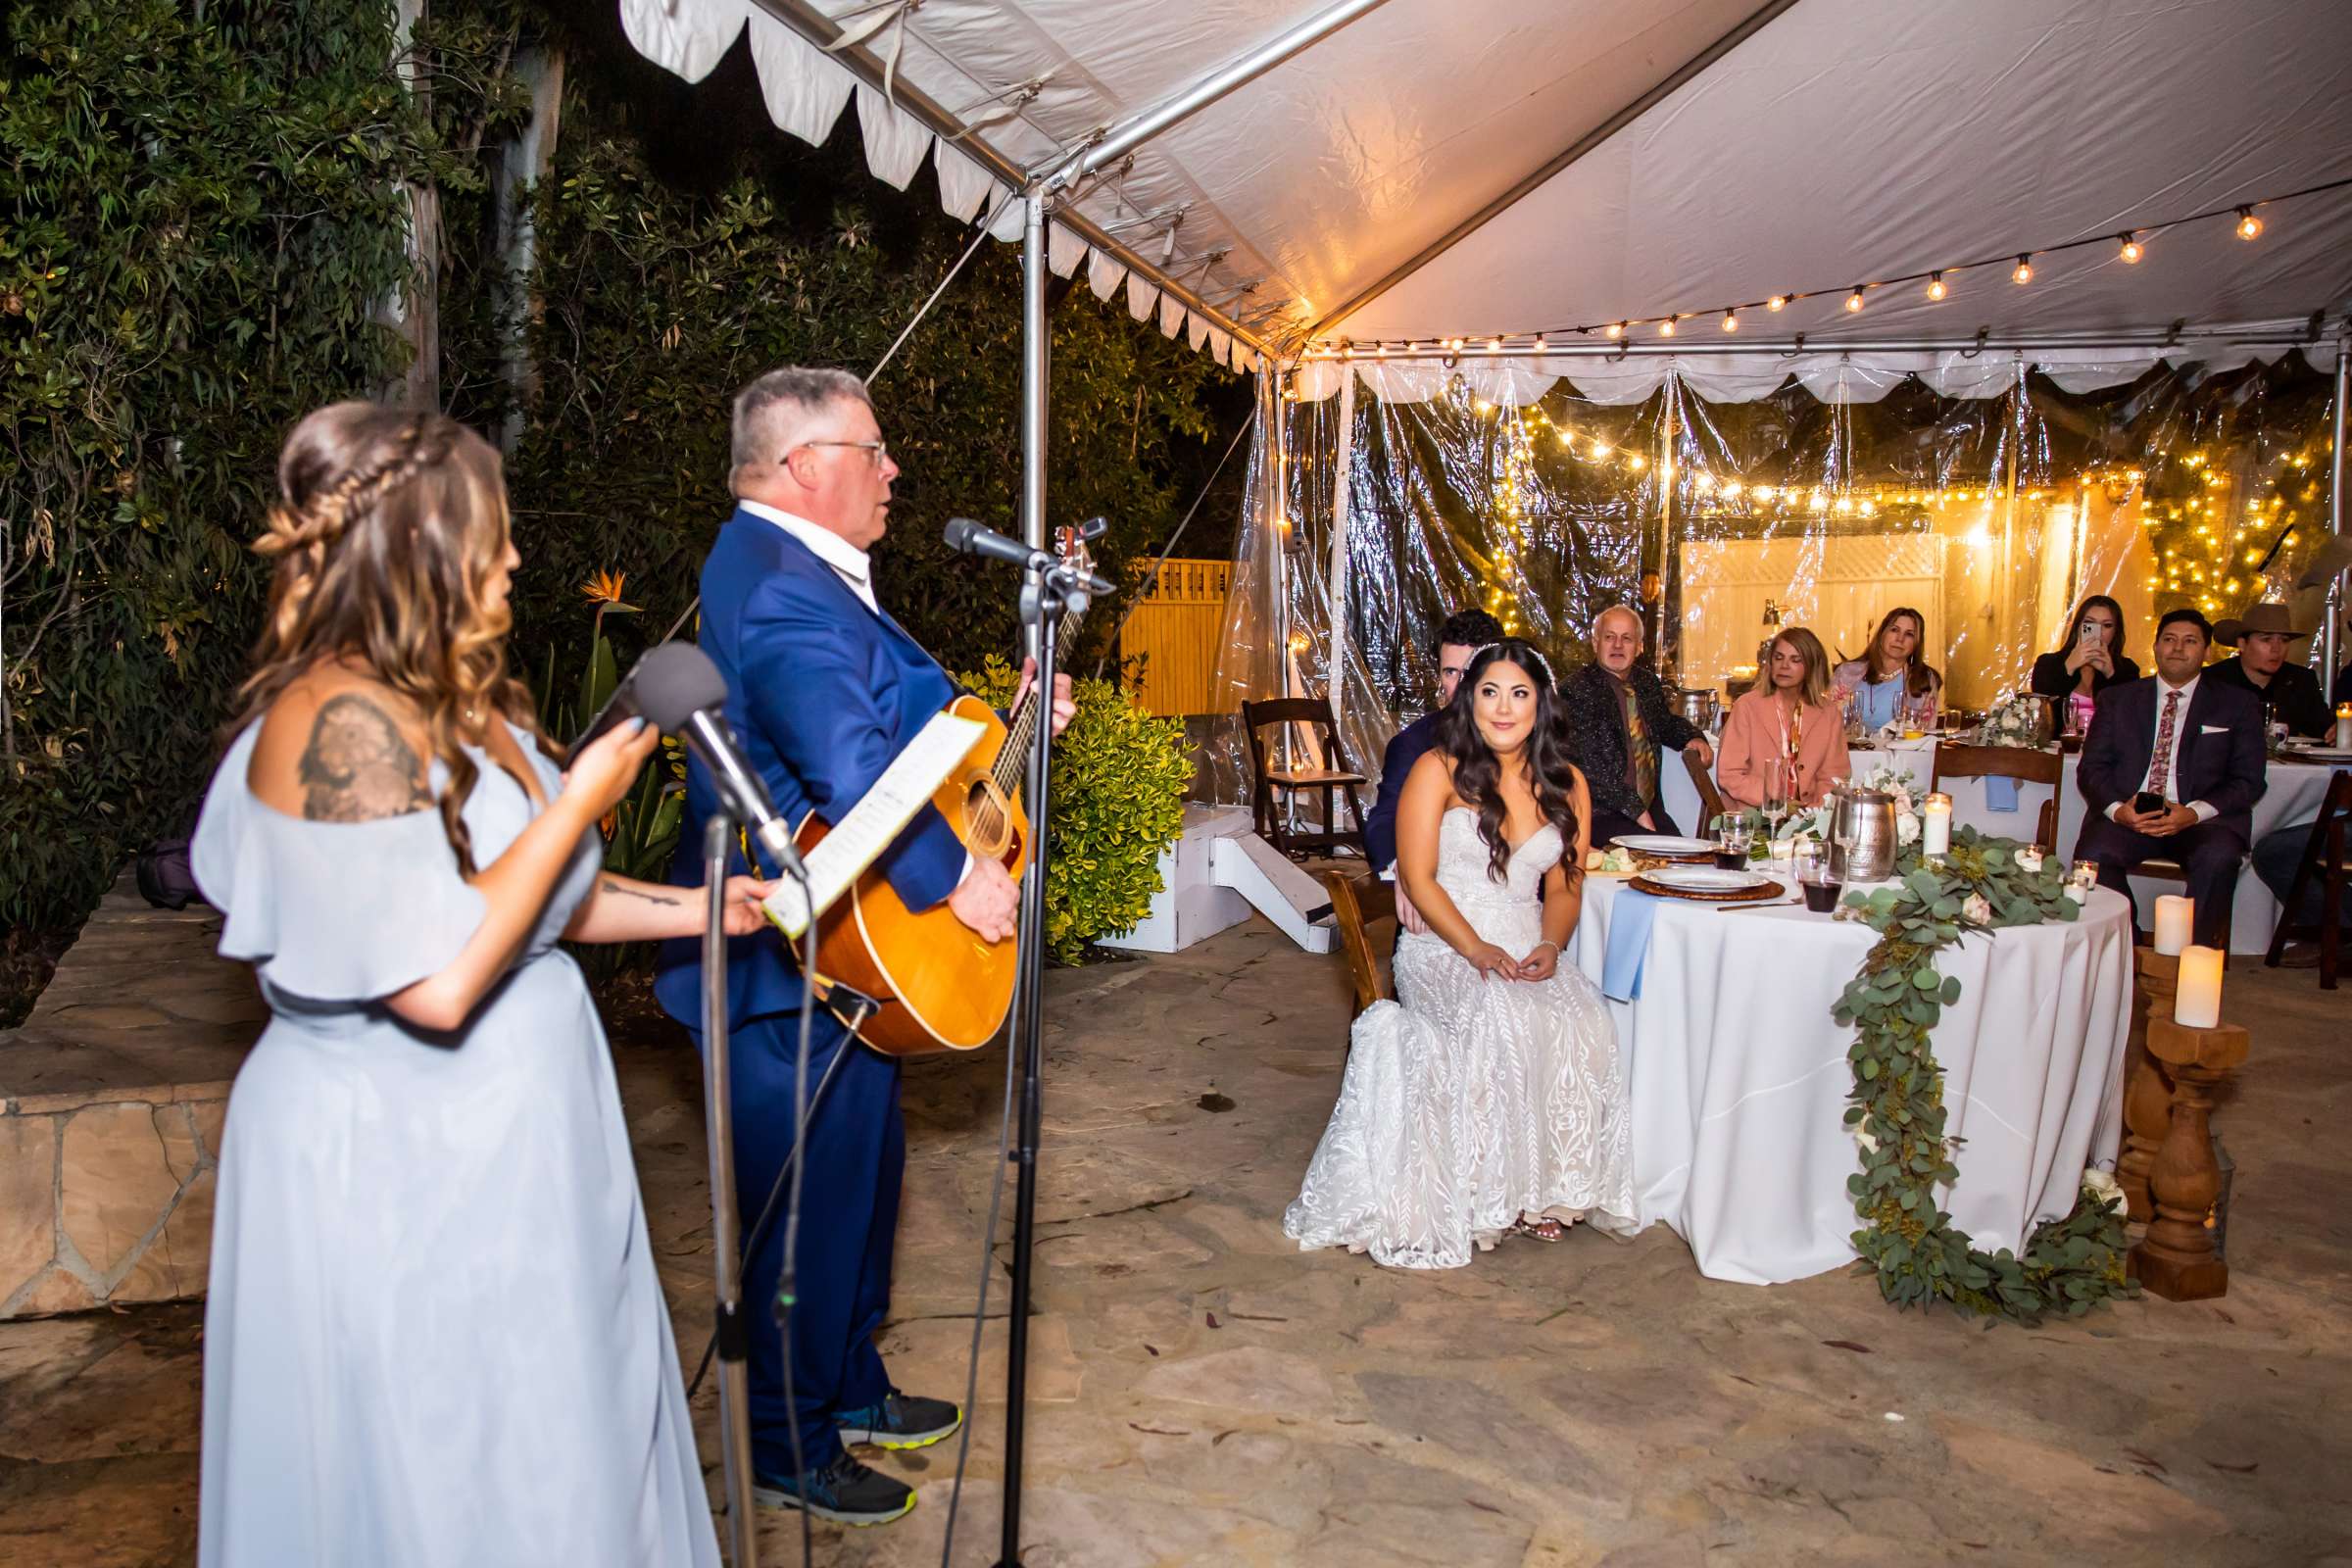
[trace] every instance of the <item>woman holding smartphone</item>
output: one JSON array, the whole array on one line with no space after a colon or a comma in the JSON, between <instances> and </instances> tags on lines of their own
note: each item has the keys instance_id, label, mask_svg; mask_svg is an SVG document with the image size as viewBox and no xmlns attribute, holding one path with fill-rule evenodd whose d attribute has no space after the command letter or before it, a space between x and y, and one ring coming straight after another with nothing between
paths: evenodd
<instances>
[{"instance_id":1,"label":"woman holding smartphone","mask_svg":"<svg viewBox=\"0 0 2352 1568\"><path fill-rule=\"evenodd\" d=\"M2031 689L2034 693L2062 703L2078 696L2092 704L2109 686L2135 681L2142 674L2134 662L2121 652L2125 629L2119 604L2107 595L2086 597L2071 621L2066 641L2058 651L2038 656L2032 672Z\"/></svg>"}]
</instances>

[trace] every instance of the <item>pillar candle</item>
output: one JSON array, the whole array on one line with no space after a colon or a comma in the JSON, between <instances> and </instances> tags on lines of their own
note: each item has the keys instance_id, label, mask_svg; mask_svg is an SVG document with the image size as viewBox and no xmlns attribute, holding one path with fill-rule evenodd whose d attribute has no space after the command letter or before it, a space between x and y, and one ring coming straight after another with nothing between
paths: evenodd
<instances>
[{"instance_id":1,"label":"pillar candle","mask_svg":"<svg viewBox=\"0 0 2352 1568\"><path fill-rule=\"evenodd\" d=\"M1946 794L1933 793L1925 798L1922 810L1922 854L1929 856L1941 856L1949 852L1952 802Z\"/></svg>"},{"instance_id":2,"label":"pillar candle","mask_svg":"<svg viewBox=\"0 0 2352 1568\"><path fill-rule=\"evenodd\" d=\"M2157 897L2155 906L2153 946L2158 955L2180 955L2190 942L2193 926L2193 900L2181 896L2166 895Z\"/></svg>"},{"instance_id":3,"label":"pillar candle","mask_svg":"<svg viewBox=\"0 0 2352 1568\"><path fill-rule=\"evenodd\" d=\"M2352 702L2338 705L2335 711L2336 718L2333 736L2333 747L2339 750L2352 750Z\"/></svg>"},{"instance_id":4,"label":"pillar candle","mask_svg":"<svg viewBox=\"0 0 2352 1568\"><path fill-rule=\"evenodd\" d=\"M2174 1021L2186 1028L2213 1028L2219 1025L2225 955L2220 949L2190 945L2180 953Z\"/></svg>"}]
</instances>

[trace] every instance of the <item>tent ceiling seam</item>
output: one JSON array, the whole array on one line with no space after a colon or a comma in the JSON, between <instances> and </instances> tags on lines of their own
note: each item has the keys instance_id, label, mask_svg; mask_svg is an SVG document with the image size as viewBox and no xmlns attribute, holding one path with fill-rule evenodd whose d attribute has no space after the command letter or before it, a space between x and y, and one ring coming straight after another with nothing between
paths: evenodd
<instances>
[{"instance_id":1,"label":"tent ceiling seam","mask_svg":"<svg viewBox=\"0 0 2352 1568\"><path fill-rule=\"evenodd\" d=\"M1412 257L1311 324L1305 336L1318 337L1457 245L1516 204L1619 134L1670 95L1795 5L1799 0L1767 0L1698 53L1494 199L1470 215Z\"/></svg>"}]
</instances>

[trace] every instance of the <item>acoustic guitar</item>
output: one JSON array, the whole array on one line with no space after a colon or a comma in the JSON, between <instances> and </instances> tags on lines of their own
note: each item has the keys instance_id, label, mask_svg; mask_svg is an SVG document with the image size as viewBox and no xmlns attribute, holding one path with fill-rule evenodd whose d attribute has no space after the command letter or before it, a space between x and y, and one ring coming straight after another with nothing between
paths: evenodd
<instances>
[{"instance_id":1,"label":"acoustic guitar","mask_svg":"<svg viewBox=\"0 0 2352 1568\"><path fill-rule=\"evenodd\" d=\"M996 1036L1009 1009L1016 966L1016 941L986 942L942 903L926 910L909 910L879 868L869 867L818 919L818 984L842 983L882 1003L858 1033L866 1044L889 1054L902 1056L978 1049ZM959 694L946 710L983 725L984 732L930 800L973 858L995 858L1017 883L1026 871L1031 854L1030 821L1019 794L1036 726L1050 710L1051 694L1032 689L1004 721L978 698ZM1056 530L1056 552L1065 563L1090 572L1093 564L1078 529ZM802 822L795 839L804 856L825 837L830 826L812 814Z\"/></svg>"}]
</instances>

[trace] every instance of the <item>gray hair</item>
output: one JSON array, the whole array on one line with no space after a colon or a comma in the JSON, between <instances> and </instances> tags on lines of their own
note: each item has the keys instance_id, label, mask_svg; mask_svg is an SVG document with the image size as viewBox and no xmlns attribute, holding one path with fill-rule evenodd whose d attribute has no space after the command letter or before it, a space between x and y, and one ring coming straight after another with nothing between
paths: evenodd
<instances>
[{"instance_id":1,"label":"gray hair","mask_svg":"<svg viewBox=\"0 0 2352 1568\"><path fill-rule=\"evenodd\" d=\"M831 368L789 367L767 371L744 387L734 400L731 429L731 458L735 468L770 462L796 444L804 431L840 402L850 401L872 406L865 383L850 372Z\"/></svg>"},{"instance_id":2,"label":"gray hair","mask_svg":"<svg viewBox=\"0 0 2352 1568\"><path fill-rule=\"evenodd\" d=\"M1596 638L1604 621L1610 614L1622 612L1632 618L1640 634L1646 637L1646 626L1640 612L1628 603L1619 602L1604 609L1594 616L1591 625L1591 635Z\"/></svg>"}]
</instances>

